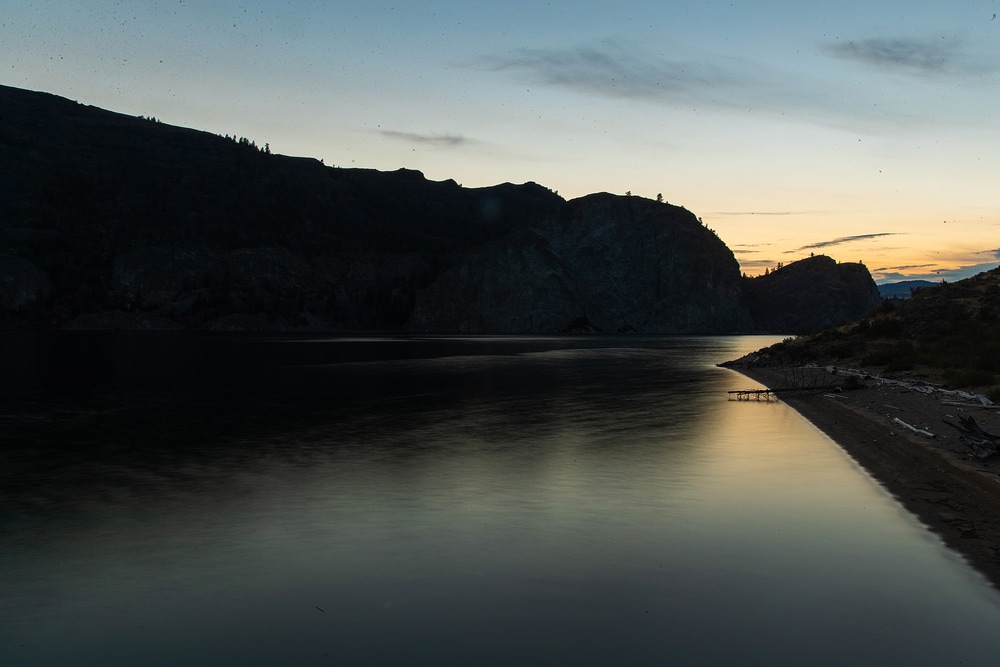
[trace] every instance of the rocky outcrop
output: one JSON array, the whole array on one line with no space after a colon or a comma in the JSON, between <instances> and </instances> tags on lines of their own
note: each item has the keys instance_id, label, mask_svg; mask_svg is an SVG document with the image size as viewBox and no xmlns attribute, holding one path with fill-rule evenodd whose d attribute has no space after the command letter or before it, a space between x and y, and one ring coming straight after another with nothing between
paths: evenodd
<instances>
[{"instance_id":1,"label":"rocky outcrop","mask_svg":"<svg viewBox=\"0 0 1000 667\"><path fill-rule=\"evenodd\" d=\"M711 333L747 330L751 324L741 301L739 267L730 250L690 212L678 207L639 198L597 194L568 202L558 216L544 220L502 242L493 243L466 256L418 296L418 304L409 328L420 331L544 332L563 331L584 327L603 332L679 333Z\"/></svg>"},{"instance_id":2,"label":"rocky outcrop","mask_svg":"<svg viewBox=\"0 0 1000 667\"><path fill-rule=\"evenodd\" d=\"M686 209L635 197L618 197L603 194L588 196L570 203L550 232L553 252L565 258L574 271L585 318L603 331L693 333L713 333L745 330L748 320L740 298L739 266L729 248Z\"/></svg>"},{"instance_id":3,"label":"rocky outcrop","mask_svg":"<svg viewBox=\"0 0 1000 667\"><path fill-rule=\"evenodd\" d=\"M766 275L744 280L743 289L745 300L757 329L763 332L780 333L797 333L814 330L824 326L857 320L868 314L881 303L881 297L868 269L861 263L839 263L827 256L815 256L787 265Z\"/></svg>"},{"instance_id":4,"label":"rocky outcrop","mask_svg":"<svg viewBox=\"0 0 1000 667\"><path fill-rule=\"evenodd\" d=\"M20 257L0 255L0 311L7 311L17 313L34 309L42 306L49 295L51 288L51 282L46 274L33 263Z\"/></svg>"},{"instance_id":5,"label":"rocky outcrop","mask_svg":"<svg viewBox=\"0 0 1000 667\"><path fill-rule=\"evenodd\" d=\"M154 310L174 302L211 284L212 278L221 279L221 269L218 254L206 249L162 246L136 248L116 256L112 261L111 292L125 310Z\"/></svg>"}]
</instances>

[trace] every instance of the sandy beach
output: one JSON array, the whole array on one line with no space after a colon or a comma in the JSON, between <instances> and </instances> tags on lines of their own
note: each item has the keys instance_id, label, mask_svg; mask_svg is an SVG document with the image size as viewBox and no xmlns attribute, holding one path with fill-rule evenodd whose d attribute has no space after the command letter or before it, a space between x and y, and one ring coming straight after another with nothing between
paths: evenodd
<instances>
[{"instance_id":1,"label":"sandy beach","mask_svg":"<svg viewBox=\"0 0 1000 667\"><path fill-rule=\"evenodd\" d=\"M780 392L780 398L834 440L909 510L1000 589L1000 455L978 460L944 419L958 425L960 417L972 416L986 432L1000 433L1000 406L984 407L961 397L939 391L924 392L902 383L871 376L861 381L860 388L840 391L812 390ZM738 364L726 365L773 390L794 384L818 387L844 383L845 377L832 374L826 369L753 368ZM933 438L912 432L894 419L933 434Z\"/></svg>"}]
</instances>

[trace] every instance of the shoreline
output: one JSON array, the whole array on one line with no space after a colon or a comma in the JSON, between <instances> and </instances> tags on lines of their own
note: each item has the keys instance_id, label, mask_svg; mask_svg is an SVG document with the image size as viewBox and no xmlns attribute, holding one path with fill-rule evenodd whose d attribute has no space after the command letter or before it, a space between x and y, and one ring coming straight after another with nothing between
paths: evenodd
<instances>
[{"instance_id":1,"label":"shoreline","mask_svg":"<svg viewBox=\"0 0 1000 667\"><path fill-rule=\"evenodd\" d=\"M959 554L995 588L1000 590L1000 455L984 459L975 459L958 438L958 433L941 420L947 417L954 422L956 415L972 415L984 430L1000 432L1000 406L984 408L946 404L937 397L885 382L873 376L861 388L830 394L814 391L782 392L780 399L832 439L896 499L953 550ZM734 363L725 366L771 389L785 387L791 368L750 368ZM916 435L892 420L896 416L933 433L933 438ZM824 368L810 369L817 387L827 383L831 377Z\"/></svg>"}]
</instances>

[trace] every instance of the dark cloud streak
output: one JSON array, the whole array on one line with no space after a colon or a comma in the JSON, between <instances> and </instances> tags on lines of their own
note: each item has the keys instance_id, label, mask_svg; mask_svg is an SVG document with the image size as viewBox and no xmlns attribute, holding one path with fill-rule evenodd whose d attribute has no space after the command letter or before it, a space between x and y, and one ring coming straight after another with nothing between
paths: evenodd
<instances>
[{"instance_id":1,"label":"dark cloud streak","mask_svg":"<svg viewBox=\"0 0 1000 667\"><path fill-rule=\"evenodd\" d=\"M829 43L821 45L821 49L830 56L843 60L847 60L882 69L901 71L917 74L930 74L950 72L971 69L968 65L960 62L958 57L962 44L955 39L929 38L925 39L876 37L845 42Z\"/></svg>"},{"instance_id":2,"label":"dark cloud streak","mask_svg":"<svg viewBox=\"0 0 1000 667\"><path fill-rule=\"evenodd\" d=\"M915 269L928 268L936 266L935 264L920 264L916 265L905 265L886 267L882 267L873 269L871 270L879 272L912 270Z\"/></svg>"},{"instance_id":3,"label":"dark cloud streak","mask_svg":"<svg viewBox=\"0 0 1000 667\"><path fill-rule=\"evenodd\" d=\"M928 280L932 282L938 282L942 280L955 281L964 279L980 273L994 269L999 266L996 262L979 264L963 265L956 268L938 268L922 272L914 272L913 269L926 268L940 265L932 265L908 267L889 267L889 271L882 269L875 269L872 273L879 274L877 281L881 283L905 280ZM908 272L891 271L895 268Z\"/></svg>"},{"instance_id":4,"label":"dark cloud streak","mask_svg":"<svg viewBox=\"0 0 1000 667\"><path fill-rule=\"evenodd\" d=\"M759 84L748 67L745 72L704 62L663 60L612 43L603 47L579 47L571 49L522 49L508 56L481 59L476 65L486 70L514 72L537 84L551 85L614 97L641 98L689 102L703 98L705 91L713 91L718 103L725 103L725 99Z\"/></svg>"},{"instance_id":5,"label":"dark cloud streak","mask_svg":"<svg viewBox=\"0 0 1000 667\"><path fill-rule=\"evenodd\" d=\"M697 60L669 59L608 40L598 46L554 49L522 49L503 55L487 56L468 62L463 66L506 75L532 85L561 88L582 94L629 100L646 100L679 108L731 110L780 114L783 120L801 118L841 127L845 119L857 117L863 105L848 103L842 95L792 72L776 70L747 58L710 57ZM886 115L881 110L878 119Z\"/></svg>"},{"instance_id":6,"label":"dark cloud streak","mask_svg":"<svg viewBox=\"0 0 1000 667\"><path fill-rule=\"evenodd\" d=\"M443 135L427 135L416 133L388 130L384 130L379 133L389 138L420 144L444 147L458 147L472 143L472 140L459 135L441 134Z\"/></svg>"},{"instance_id":7,"label":"dark cloud streak","mask_svg":"<svg viewBox=\"0 0 1000 667\"><path fill-rule=\"evenodd\" d=\"M856 241L866 240L875 238L898 235L895 233L889 233L883 232L849 236L828 240L806 245L792 251L787 251L788 253L799 252L804 250L808 250L824 248L839 245Z\"/></svg>"},{"instance_id":8,"label":"dark cloud streak","mask_svg":"<svg viewBox=\"0 0 1000 667\"><path fill-rule=\"evenodd\" d=\"M882 126L897 130L900 122L911 123L929 120L911 105L895 107L874 100L853 99L851 94L789 70L777 69L750 59L713 56L690 59L669 58L608 39L600 43L570 48L541 48L523 49L466 61L461 66L499 74L533 86L560 88L583 94L623 100L641 100L698 111L708 109L779 114L783 121L798 119L841 128L864 121L869 127ZM949 73L971 74L997 70L997 65L964 59L958 40L940 40L940 45L930 40L875 38L853 42L820 45L830 56L922 75Z\"/></svg>"}]
</instances>

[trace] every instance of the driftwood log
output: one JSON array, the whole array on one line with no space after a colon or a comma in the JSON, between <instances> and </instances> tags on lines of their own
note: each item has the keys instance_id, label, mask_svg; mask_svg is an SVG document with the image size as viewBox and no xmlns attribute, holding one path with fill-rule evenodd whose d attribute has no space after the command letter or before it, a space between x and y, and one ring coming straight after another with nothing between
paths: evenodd
<instances>
[{"instance_id":1,"label":"driftwood log","mask_svg":"<svg viewBox=\"0 0 1000 667\"><path fill-rule=\"evenodd\" d=\"M893 422L898 424L916 434L932 438L936 437L934 434L926 430L915 427L898 418L893 418Z\"/></svg>"},{"instance_id":2,"label":"driftwood log","mask_svg":"<svg viewBox=\"0 0 1000 667\"><path fill-rule=\"evenodd\" d=\"M960 432L960 441L967 446L977 458L982 459L997 454L1000 447L1000 436L985 431L978 425L973 417L963 417L959 416L960 426L946 420L941 421Z\"/></svg>"}]
</instances>

